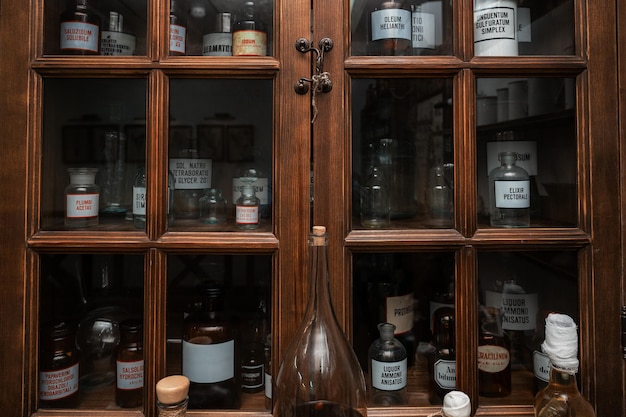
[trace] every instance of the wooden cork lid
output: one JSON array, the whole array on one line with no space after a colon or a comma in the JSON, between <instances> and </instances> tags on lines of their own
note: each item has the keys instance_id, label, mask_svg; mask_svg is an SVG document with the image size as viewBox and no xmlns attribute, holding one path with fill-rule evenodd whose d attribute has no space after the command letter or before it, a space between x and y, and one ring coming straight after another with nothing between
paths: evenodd
<instances>
[{"instance_id":1,"label":"wooden cork lid","mask_svg":"<svg viewBox=\"0 0 626 417\"><path fill-rule=\"evenodd\" d=\"M156 392L158 401L163 404L170 405L180 403L187 398L190 382L188 378L182 375L172 375L159 380L156 386Z\"/></svg>"}]
</instances>

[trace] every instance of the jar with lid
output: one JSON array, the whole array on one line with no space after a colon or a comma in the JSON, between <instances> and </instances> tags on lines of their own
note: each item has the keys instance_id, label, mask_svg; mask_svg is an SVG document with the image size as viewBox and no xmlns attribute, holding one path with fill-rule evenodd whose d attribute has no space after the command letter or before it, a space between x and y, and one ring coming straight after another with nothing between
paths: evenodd
<instances>
[{"instance_id":1,"label":"jar with lid","mask_svg":"<svg viewBox=\"0 0 626 417\"><path fill-rule=\"evenodd\" d=\"M227 201L222 195L221 189L212 188L205 190L205 196L200 198L200 218L203 223L208 224L218 224L226 222L227 212Z\"/></svg>"},{"instance_id":2,"label":"jar with lid","mask_svg":"<svg viewBox=\"0 0 626 417\"><path fill-rule=\"evenodd\" d=\"M143 333L143 326L141 320L131 319L123 321L120 325L120 343L117 350L116 359L116 387L115 394L116 404L123 408L127 408L138 407L142 405L144 381Z\"/></svg>"},{"instance_id":3,"label":"jar with lid","mask_svg":"<svg viewBox=\"0 0 626 417\"><path fill-rule=\"evenodd\" d=\"M66 200L65 221L65 226L69 228L76 228L94 226L98 225L99 221L99 206L100 188L95 182L95 178L98 171L98 168L69 168L68 172L70 176L70 183L65 189Z\"/></svg>"},{"instance_id":4,"label":"jar with lid","mask_svg":"<svg viewBox=\"0 0 626 417\"><path fill-rule=\"evenodd\" d=\"M39 379L39 408L77 408L80 402L79 391L79 352L75 340L75 327L66 321L54 321L44 325L40 332Z\"/></svg>"}]
</instances>

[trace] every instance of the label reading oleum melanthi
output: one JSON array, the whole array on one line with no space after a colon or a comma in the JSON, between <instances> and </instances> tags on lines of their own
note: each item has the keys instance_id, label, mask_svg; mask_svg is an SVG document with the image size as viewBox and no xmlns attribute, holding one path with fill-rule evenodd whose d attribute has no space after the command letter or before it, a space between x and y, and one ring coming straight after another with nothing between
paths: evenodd
<instances>
[{"instance_id":1,"label":"label reading oleum melanthi","mask_svg":"<svg viewBox=\"0 0 626 417\"><path fill-rule=\"evenodd\" d=\"M382 362L374 360L371 360L372 375L372 386L377 389L387 391L394 391L402 389L407 385L407 358L398 362Z\"/></svg>"}]
</instances>

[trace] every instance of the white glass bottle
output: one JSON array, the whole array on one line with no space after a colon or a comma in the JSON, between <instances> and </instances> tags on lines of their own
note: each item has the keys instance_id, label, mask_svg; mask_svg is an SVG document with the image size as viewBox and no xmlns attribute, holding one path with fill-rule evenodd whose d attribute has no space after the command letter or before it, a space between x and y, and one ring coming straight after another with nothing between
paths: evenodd
<instances>
[{"instance_id":1,"label":"white glass bottle","mask_svg":"<svg viewBox=\"0 0 626 417\"><path fill-rule=\"evenodd\" d=\"M210 33L206 33L203 37L203 56L228 56L232 55L232 45L233 39L231 31L231 13L223 12L216 15L215 24Z\"/></svg>"},{"instance_id":2,"label":"white glass bottle","mask_svg":"<svg viewBox=\"0 0 626 417\"><path fill-rule=\"evenodd\" d=\"M113 11L109 11L107 30L102 30L101 43L101 55L114 56L130 56L134 55L136 44L136 37L129 33L124 32L123 17L120 13Z\"/></svg>"},{"instance_id":3,"label":"white glass bottle","mask_svg":"<svg viewBox=\"0 0 626 417\"><path fill-rule=\"evenodd\" d=\"M454 220L453 217L453 190L452 183L446 175L446 166L440 165L431 168L426 196L427 208L427 224L432 227L441 228L448 228L453 227Z\"/></svg>"},{"instance_id":4,"label":"white glass bottle","mask_svg":"<svg viewBox=\"0 0 626 417\"><path fill-rule=\"evenodd\" d=\"M65 188L66 204L65 226L71 228L76 228L94 226L99 224L99 204L100 190L99 186L95 184L95 179L98 169L94 168L69 168L68 172L70 176L70 184Z\"/></svg>"},{"instance_id":5,"label":"white glass bottle","mask_svg":"<svg viewBox=\"0 0 626 417\"><path fill-rule=\"evenodd\" d=\"M489 173L489 185L490 219L491 226L498 227L507 227L511 228L520 227L530 227L530 184L529 177L526 171L516 165L517 155L515 152L503 152L498 155L501 162L501 166L494 169Z\"/></svg>"},{"instance_id":6,"label":"white glass bottle","mask_svg":"<svg viewBox=\"0 0 626 417\"><path fill-rule=\"evenodd\" d=\"M141 229L145 228L146 220L146 181L145 168L141 167L135 177L133 188L133 207L132 205L133 221L134 227Z\"/></svg>"},{"instance_id":7,"label":"white glass bottle","mask_svg":"<svg viewBox=\"0 0 626 417\"><path fill-rule=\"evenodd\" d=\"M474 55L479 56L518 56L517 19L517 0L474 0Z\"/></svg>"},{"instance_id":8,"label":"white glass bottle","mask_svg":"<svg viewBox=\"0 0 626 417\"><path fill-rule=\"evenodd\" d=\"M407 352L405 348L394 336L395 326L390 323L379 323L378 327L380 338L376 340L370 345L369 352L369 371L370 381L369 406L389 406L402 405L407 403Z\"/></svg>"}]
</instances>

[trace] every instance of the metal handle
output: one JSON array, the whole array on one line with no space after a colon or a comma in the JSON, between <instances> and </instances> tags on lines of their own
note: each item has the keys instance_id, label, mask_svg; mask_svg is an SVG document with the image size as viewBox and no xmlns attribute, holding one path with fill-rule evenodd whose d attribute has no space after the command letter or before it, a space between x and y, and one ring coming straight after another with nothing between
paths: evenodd
<instances>
[{"instance_id":1,"label":"metal handle","mask_svg":"<svg viewBox=\"0 0 626 417\"><path fill-rule=\"evenodd\" d=\"M315 63L315 70L313 76L310 78L302 77L295 84L294 89L297 94L304 95L309 91L309 84L313 85L314 92L327 93L332 90L332 81L331 81L328 73L324 72L323 68L324 60L324 54L332 49L334 45L332 40L329 38L324 38L319 41L318 48L312 46L311 42L304 38L300 38L296 41L295 46L296 50L302 53L315 52L316 56Z\"/></svg>"}]
</instances>

